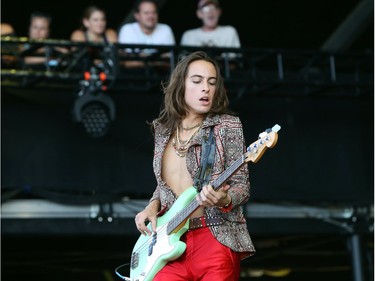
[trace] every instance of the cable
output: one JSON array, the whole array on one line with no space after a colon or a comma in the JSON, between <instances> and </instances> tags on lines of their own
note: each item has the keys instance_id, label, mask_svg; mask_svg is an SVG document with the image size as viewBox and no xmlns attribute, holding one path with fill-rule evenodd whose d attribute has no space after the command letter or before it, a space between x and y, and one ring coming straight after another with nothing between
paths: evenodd
<instances>
[{"instance_id":1,"label":"cable","mask_svg":"<svg viewBox=\"0 0 375 281\"><path fill-rule=\"evenodd\" d=\"M125 266L130 266L130 263L125 263L127 264L123 264L115 268L115 272L117 276L118 276L122 279L128 281L132 281L132 279L124 276L118 272L119 269Z\"/></svg>"}]
</instances>

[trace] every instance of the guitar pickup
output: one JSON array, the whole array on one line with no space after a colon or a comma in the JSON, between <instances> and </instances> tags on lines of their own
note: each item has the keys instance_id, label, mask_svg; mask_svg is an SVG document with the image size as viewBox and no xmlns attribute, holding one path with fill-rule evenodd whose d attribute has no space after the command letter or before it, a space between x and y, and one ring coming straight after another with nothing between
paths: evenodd
<instances>
[{"instance_id":1,"label":"guitar pickup","mask_svg":"<svg viewBox=\"0 0 375 281\"><path fill-rule=\"evenodd\" d=\"M153 248L157 241L157 235L155 232L152 236L151 243L149 244L148 251L148 256L151 256L153 251Z\"/></svg>"},{"instance_id":2,"label":"guitar pickup","mask_svg":"<svg viewBox=\"0 0 375 281\"><path fill-rule=\"evenodd\" d=\"M139 254L136 252L134 252L131 257L131 269L134 269L138 267L139 263Z\"/></svg>"}]
</instances>

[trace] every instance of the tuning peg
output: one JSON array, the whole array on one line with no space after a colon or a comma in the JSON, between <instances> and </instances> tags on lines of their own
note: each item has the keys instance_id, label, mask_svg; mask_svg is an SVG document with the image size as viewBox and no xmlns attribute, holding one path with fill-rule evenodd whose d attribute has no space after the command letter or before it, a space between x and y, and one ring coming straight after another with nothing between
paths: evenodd
<instances>
[{"instance_id":1,"label":"tuning peg","mask_svg":"<svg viewBox=\"0 0 375 281\"><path fill-rule=\"evenodd\" d=\"M273 132L277 132L281 129L280 125L277 124L273 126L272 129Z\"/></svg>"}]
</instances>

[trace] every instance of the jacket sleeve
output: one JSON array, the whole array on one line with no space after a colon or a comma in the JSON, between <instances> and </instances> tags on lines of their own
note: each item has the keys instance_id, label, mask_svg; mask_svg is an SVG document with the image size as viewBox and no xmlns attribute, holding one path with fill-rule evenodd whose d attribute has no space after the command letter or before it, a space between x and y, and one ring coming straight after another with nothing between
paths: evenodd
<instances>
[{"instance_id":1,"label":"jacket sleeve","mask_svg":"<svg viewBox=\"0 0 375 281\"><path fill-rule=\"evenodd\" d=\"M219 136L221 144L222 154L222 162L224 165L224 170L228 168L232 163L242 157L246 150L246 146L243 133L242 123L238 117L233 117L224 121L220 129ZM232 200L232 207L234 208L237 206L245 204L250 199L250 186L248 165L245 163L229 178L227 182L231 187L228 192Z\"/></svg>"},{"instance_id":2,"label":"jacket sleeve","mask_svg":"<svg viewBox=\"0 0 375 281\"><path fill-rule=\"evenodd\" d=\"M160 190L158 185L153 193L152 197L150 198L149 203L150 203L155 200L159 200L160 202Z\"/></svg>"},{"instance_id":3,"label":"jacket sleeve","mask_svg":"<svg viewBox=\"0 0 375 281\"><path fill-rule=\"evenodd\" d=\"M154 149L153 164L154 172L155 172L157 160L157 157L160 157L160 155L158 155L157 144L157 137L156 137L158 129L158 124L154 120L153 125L154 144ZM152 196L149 201L149 203L150 203L155 200L159 200L160 202L160 189L159 185L157 185L154 191ZM156 177L156 174L155 175Z\"/></svg>"}]
</instances>

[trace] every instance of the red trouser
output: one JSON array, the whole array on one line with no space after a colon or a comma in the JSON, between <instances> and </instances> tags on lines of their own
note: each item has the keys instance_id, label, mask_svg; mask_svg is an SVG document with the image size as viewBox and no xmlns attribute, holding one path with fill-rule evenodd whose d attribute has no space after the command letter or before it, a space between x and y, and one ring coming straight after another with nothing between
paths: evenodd
<instances>
[{"instance_id":1,"label":"red trouser","mask_svg":"<svg viewBox=\"0 0 375 281\"><path fill-rule=\"evenodd\" d=\"M239 254L233 251L216 240L210 231L208 227L204 227L189 231L181 237L181 241L185 242L187 246L185 252L177 260L169 262L157 273L153 281L218 281L238 281L240 272L240 261Z\"/></svg>"}]
</instances>

